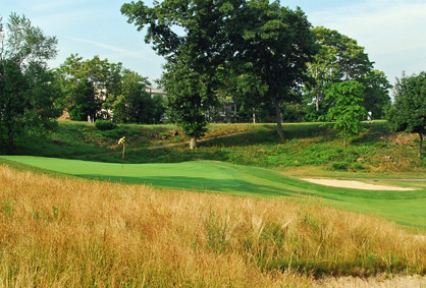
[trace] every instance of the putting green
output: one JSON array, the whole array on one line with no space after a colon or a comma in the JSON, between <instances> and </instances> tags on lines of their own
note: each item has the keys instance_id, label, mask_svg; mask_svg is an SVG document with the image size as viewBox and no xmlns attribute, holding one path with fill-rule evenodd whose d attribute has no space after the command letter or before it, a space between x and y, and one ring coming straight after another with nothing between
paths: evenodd
<instances>
[{"instance_id":1,"label":"putting green","mask_svg":"<svg viewBox=\"0 0 426 288\"><path fill-rule=\"evenodd\" d=\"M221 162L207 161L199 161L170 164L118 164L26 156L0 156L0 159L11 161L53 172L87 178L134 184L147 184L159 187L188 189L189 190L218 192L237 195L251 195L265 197L308 195L316 195L321 197L325 203L348 210L379 215L403 224L426 227L426 189L400 192L390 191L373 191L341 188L329 187L315 184L288 177L271 170L230 164Z\"/></svg>"},{"instance_id":2,"label":"putting green","mask_svg":"<svg viewBox=\"0 0 426 288\"><path fill-rule=\"evenodd\" d=\"M295 183L288 183L291 185L282 185L285 183L278 183L263 174L272 173L273 176L289 180L275 172L263 169L247 167L212 161L199 161L174 164L121 164L94 162L75 160L26 156L1 156L0 158L43 169L59 173L80 177L133 184L151 184L158 187L179 188L201 191L212 191L232 193L247 193L268 196L289 196L294 193L303 192ZM297 182L303 183L303 181L293 180Z\"/></svg>"}]
</instances>

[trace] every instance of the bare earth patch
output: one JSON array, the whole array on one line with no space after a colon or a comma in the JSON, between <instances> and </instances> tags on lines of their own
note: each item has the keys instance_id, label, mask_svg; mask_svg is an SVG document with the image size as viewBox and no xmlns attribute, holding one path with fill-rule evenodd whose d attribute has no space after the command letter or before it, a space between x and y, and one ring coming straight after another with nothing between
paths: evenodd
<instances>
[{"instance_id":1,"label":"bare earth patch","mask_svg":"<svg viewBox=\"0 0 426 288\"><path fill-rule=\"evenodd\" d=\"M426 278L416 275L410 276L396 276L389 279L378 277L367 278L351 277L342 277L334 278L330 277L314 283L313 287L320 288L386 288L422 288L426 287Z\"/></svg>"},{"instance_id":2,"label":"bare earth patch","mask_svg":"<svg viewBox=\"0 0 426 288\"><path fill-rule=\"evenodd\" d=\"M305 178L301 178L301 180L307 181L313 183L328 186L344 188L360 189L365 190L377 190L400 191L409 191L414 190L416 189L410 188L406 188L391 186L380 185L370 184L358 181L347 180L325 179L319 179Z\"/></svg>"}]
</instances>

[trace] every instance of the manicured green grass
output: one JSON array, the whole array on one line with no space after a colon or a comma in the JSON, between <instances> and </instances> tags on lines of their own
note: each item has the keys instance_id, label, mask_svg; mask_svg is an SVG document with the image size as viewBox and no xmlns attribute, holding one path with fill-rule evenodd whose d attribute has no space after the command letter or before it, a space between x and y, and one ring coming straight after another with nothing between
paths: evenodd
<instances>
[{"instance_id":1,"label":"manicured green grass","mask_svg":"<svg viewBox=\"0 0 426 288\"><path fill-rule=\"evenodd\" d=\"M418 188L418 190L401 192L389 191L373 191L327 187L313 184L283 175L275 171L266 169L211 161L197 161L174 164L130 164L108 163L25 156L1 156L0 159L19 163L58 173L80 177L133 184L147 184L159 187L181 188L191 190L215 192L239 195L249 195L263 197L297 197L301 195L319 196L324 199L325 203L348 210L379 215L402 224L426 227L426 184L422 182L403 182L387 181L395 185Z\"/></svg>"}]
</instances>

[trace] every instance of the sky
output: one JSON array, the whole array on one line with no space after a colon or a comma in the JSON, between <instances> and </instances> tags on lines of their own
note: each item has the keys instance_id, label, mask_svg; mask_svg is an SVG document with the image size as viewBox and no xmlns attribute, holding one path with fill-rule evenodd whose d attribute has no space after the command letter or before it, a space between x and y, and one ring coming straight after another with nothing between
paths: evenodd
<instances>
[{"instance_id":1,"label":"sky","mask_svg":"<svg viewBox=\"0 0 426 288\"><path fill-rule=\"evenodd\" d=\"M95 55L114 63L120 62L127 68L137 72L152 82L161 77L163 58L156 55L149 44L144 41L145 31L137 31L136 26L127 23L127 18L120 13L120 6L129 1L107 0L0 0L0 14L5 24L11 12L24 15L31 20L32 24L41 28L47 36L57 36L59 53L56 59L50 62L50 68L58 67L72 54L77 53L85 59L92 59ZM395 83L396 77L400 78L404 70L407 75L426 71L426 0L361 0L357 1L343 0L281 0L281 5L294 9L298 6L304 11L313 26L322 26L335 30L357 41L360 46L364 47L376 69L384 71L391 84ZM153 1L147 0L144 4L151 6Z\"/></svg>"}]
</instances>

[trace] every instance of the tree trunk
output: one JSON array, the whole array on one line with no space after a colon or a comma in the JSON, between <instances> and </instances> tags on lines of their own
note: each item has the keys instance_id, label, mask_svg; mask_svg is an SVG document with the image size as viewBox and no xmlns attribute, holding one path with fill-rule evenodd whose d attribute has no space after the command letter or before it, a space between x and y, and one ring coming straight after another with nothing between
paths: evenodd
<instances>
[{"instance_id":1,"label":"tree trunk","mask_svg":"<svg viewBox=\"0 0 426 288\"><path fill-rule=\"evenodd\" d=\"M255 117L255 111L253 107L253 124L257 123L256 122Z\"/></svg>"},{"instance_id":2,"label":"tree trunk","mask_svg":"<svg viewBox=\"0 0 426 288\"><path fill-rule=\"evenodd\" d=\"M197 137L195 136L191 136L190 144L188 145L190 145L190 149L192 150L196 148L197 146Z\"/></svg>"},{"instance_id":3,"label":"tree trunk","mask_svg":"<svg viewBox=\"0 0 426 288\"><path fill-rule=\"evenodd\" d=\"M318 113L319 109L319 95L317 95L316 98L316 110Z\"/></svg>"},{"instance_id":4,"label":"tree trunk","mask_svg":"<svg viewBox=\"0 0 426 288\"><path fill-rule=\"evenodd\" d=\"M8 130L8 154L11 154L13 150L14 146L14 138L13 131L12 127L9 127Z\"/></svg>"},{"instance_id":5,"label":"tree trunk","mask_svg":"<svg viewBox=\"0 0 426 288\"><path fill-rule=\"evenodd\" d=\"M284 134L282 128L282 119L281 112L279 106L279 101L280 100L276 99L274 101L276 113L277 127L277 132L279 136L283 138L284 136Z\"/></svg>"},{"instance_id":6,"label":"tree trunk","mask_svg":"<svg viewBox=\"0 0 426 288\"><path fill-rule=\"evenodd\" d=\"M423 140L423 136L421 132L418 133L420 139L419 144L419 158L422 154L422 148Z\"/></svg>"},{"instance_id":7,"label":"tree trunk","mask_svg":"<svg viewBox=\"0 0 426 288\"><path fill-rule=\"evenodd\" d=\"M317 86L318 84L316 84L315 88L316 104L316 110L318 113L319 109L319 87ZM318 83L318 67L316 67L315 72L315 78L317 83Z\"/></svg>"}]
</instances>

